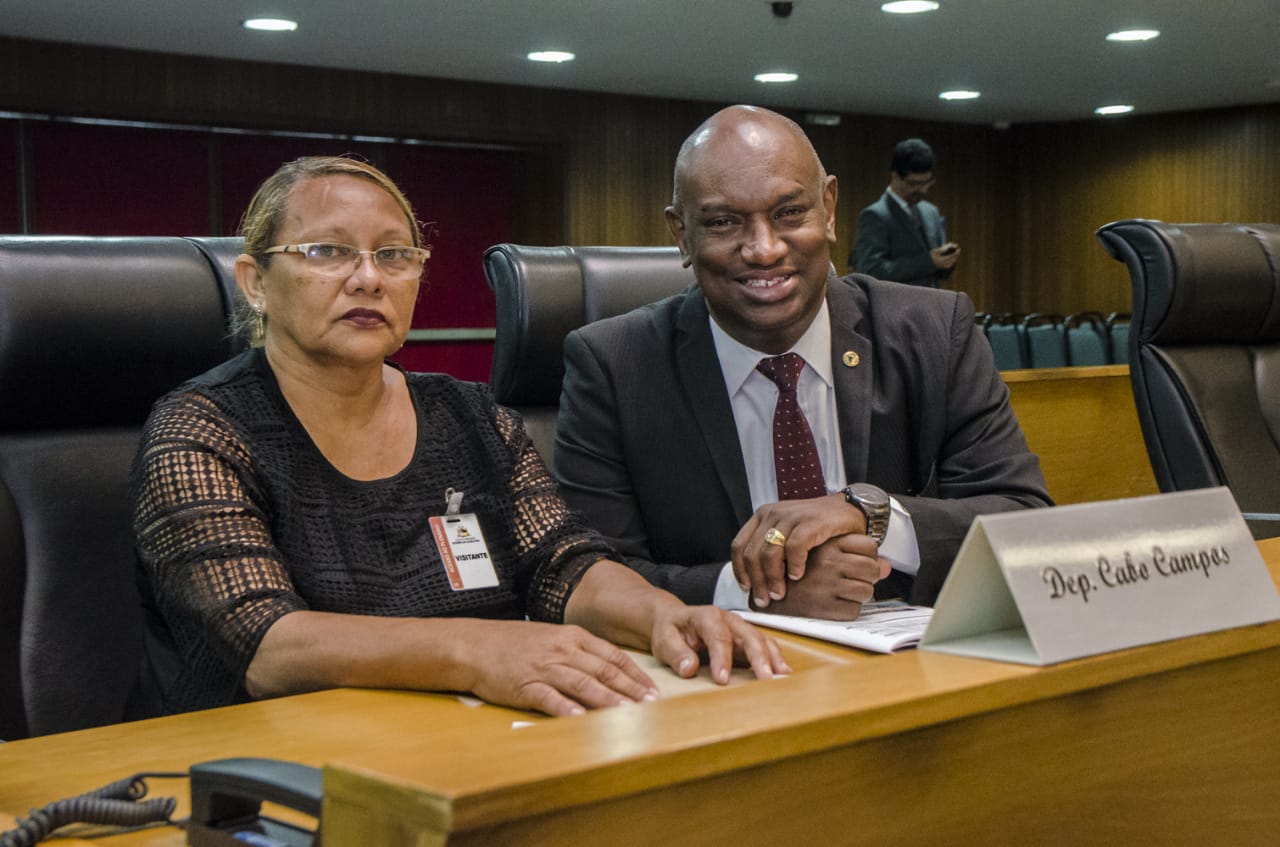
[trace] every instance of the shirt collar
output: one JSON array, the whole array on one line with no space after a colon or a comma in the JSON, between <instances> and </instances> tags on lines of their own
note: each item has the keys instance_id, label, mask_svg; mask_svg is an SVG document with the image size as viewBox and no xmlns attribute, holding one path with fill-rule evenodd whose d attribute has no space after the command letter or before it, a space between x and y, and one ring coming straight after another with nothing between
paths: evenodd
<instances>
[{"instance_id":1,"label":"shirt collar","mask_svg":"<svg viewBox=\"0 0 1280 847\"><path fill-rule=\"evenodd\" d=\"M885 190L897 203L903 210L910 214L911 210L908 201L898 195L890 187Z\"/></svg>"},{"instance_id":2,"label":"shirt collar","mask_svg":"<svg viewBox=\"0 0 1280 847\"><path fill-rule=\"evenodd\" d=\"M755 370L757 364L768 355L742 344L725 332L709 313L708 321L728 392L732 398ZM800 355L809 367L830 387L834 384L831 361L831 330L828 306L824 297L819 311L802 336L787 352L794 352Z\"/></svg>"}]
</instances>

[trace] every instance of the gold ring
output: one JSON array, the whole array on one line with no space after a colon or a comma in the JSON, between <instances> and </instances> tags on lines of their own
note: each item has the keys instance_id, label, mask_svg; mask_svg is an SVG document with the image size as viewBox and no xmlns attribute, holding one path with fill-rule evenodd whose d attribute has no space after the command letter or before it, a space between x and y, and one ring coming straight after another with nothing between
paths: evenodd
<instances>
[{"instance_id":1,"label":"gold ring","mask_svg":"<svg viewBox=\"0 0 1280 847\"><path fill-rule=\"evenodd\" d=\"M764 538L766 543L777 546L785 546L787 538L786 535L775 528L770 528L765 534Z\"/></svg>"}]
</instances>

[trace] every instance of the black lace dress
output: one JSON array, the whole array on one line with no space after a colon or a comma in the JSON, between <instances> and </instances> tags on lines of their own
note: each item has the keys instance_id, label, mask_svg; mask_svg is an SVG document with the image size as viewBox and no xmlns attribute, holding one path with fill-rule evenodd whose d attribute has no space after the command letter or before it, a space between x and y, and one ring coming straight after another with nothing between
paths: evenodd
<instances>
[{"instance_id":1,"label":"black lace dress","mask_svg":"<svg viewBox=\"0 0 1280 847\"><path fill-rule=\"evenodd\" d=\"M418 438L412 462L394 478L361 482L342 475L326 460L288 406L260 349L242 354L178 388L157 403L146 426L133 471L132 490L142 593L148 613L148 659L134 713L178 712L243 701L245 672L266 630L283 615L300 609L383 616L457 616L562 621L566 600L586 569L597 560L617 555L566 506L515 413L495 404L486 386L435 374L405 374L417 415ZM448 489L464 493L460 511L477 513L500 581L496 587L453 591L427 521L445 513Z\"/></svg>"}]
</instances>

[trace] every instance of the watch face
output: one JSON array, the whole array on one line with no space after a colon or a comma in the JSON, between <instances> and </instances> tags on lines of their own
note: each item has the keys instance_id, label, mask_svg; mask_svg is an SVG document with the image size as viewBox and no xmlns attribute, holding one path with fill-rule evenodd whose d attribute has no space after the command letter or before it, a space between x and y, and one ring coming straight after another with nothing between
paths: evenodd
<instances>
[{"instance_id":1,"label":"watch face","mask_svg":"<svg viewBox=\"0 0 1280 847\"><path fill-rule=\"evenodd\" d=\"M889 499L886 493L881 489L873 485L866 483L856 483L850 486L855 495L861 500L867 504L874 507L889 506Z\"/></svg>"}]
</instances>

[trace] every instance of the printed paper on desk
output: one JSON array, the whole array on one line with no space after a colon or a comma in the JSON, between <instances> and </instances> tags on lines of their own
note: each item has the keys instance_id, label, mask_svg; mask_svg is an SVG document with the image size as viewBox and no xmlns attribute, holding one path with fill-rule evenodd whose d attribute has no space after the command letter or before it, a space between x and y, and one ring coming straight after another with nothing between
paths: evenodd
<instances>
[{"instance_id":1,"label":"printed paper on desk","mask_svg":"<svg viewBox=\"0 0 1280 847\"><path fill-rule=\"evenodd\" d=\"M1228 489L1218 488L976 517L957 555L919 649L1039 665L1202 633L1280 619L1280 594Z\"/></svg>"},{"instance_id":2,"label":"printed paper on desk","mask_svg":"<svg viewBox=\"0 0 1280 847\"><path fill-rule=\"evenodd\" d=\"M912 605L896 600L874 601L863 604L858 619L851 621L838 621L747 611L735 610L736 614L754 624L879 653L891 653L916 646L934 611L932 608Z\"/></svg>"}]
</instances>

